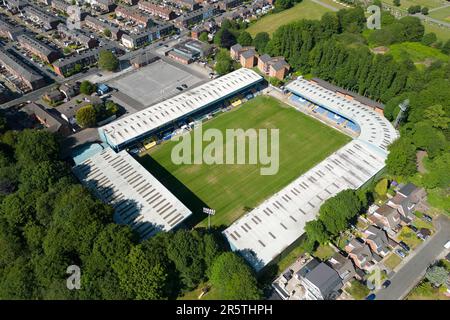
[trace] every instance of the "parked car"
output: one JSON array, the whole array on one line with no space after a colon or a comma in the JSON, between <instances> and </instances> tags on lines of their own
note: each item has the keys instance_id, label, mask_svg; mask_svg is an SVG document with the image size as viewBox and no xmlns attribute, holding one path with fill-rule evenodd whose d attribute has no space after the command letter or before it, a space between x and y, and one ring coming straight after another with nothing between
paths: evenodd
<instances>
[{"instance_id":1,"label":"parked car","mask_svg":"<svg viewBox=\"0 0 450 320\"><path fill-rule=\"evenodd\" d=\"M397 249L396 251L395 249L395 253L401 257L401 258L405 258L406 257L406 253L401 249Z\"/></svg>"},{"instance_id":2,"label":"parked car","mask_svg":"<svg viewBox=\"0 0 450 320\"><path fill-rule=\"evenodd\" d=\"M368 295L365 299L366 300L375 300L376 299L376 295L372 293L373 294Z\"/></svg>"},{"instance_id":3,"label":"parked car","mask_svg":"<svg viewBox=\"0 0 450 320\"><path fill-rule=\"evenodd\" d=\"M183 88L178 86L179 87L176 87L177 90L182 91L183 91Z\"/></svg>"},{"instance_id":4,"label":"parked car","mask_svg":"<svg viewBox=\"0 0 450 320\"><path fill-rule=\"evenodd\" d=\"M408 252L409 250L410 252L410 248L405 242L401 241L400 240L399 244L402 249Z\"/></svg>"},{"instance_id":5,"label":"parked car","mask_svg":"<svg viewBox=\"0 0 450 320\"><path fill-rule=\"evenodd\" d=\"M383 282L382 287L385 288L389 287L391 283L391 281L389 280L387 280Z\"/></svg>"},{"instance_id":6,"label":"parked car","mask_svg":"<svg viewBox=\"0 0 450 320\"><path fill-rule=\"evenodd\" d=\"M432 217L428 215L424 214L423 213L422 219L426 221L431 223L432 221Z\"/></svg>"},{"instance_id":7,"label":"parked car","mask_svg":"<svg viewBox=\"0 0 450 320\"><path fill-rule=\"evenodd\" d=\"M417 228L413 225L408 225L408 229L409 227L413 232L417 233L418 229L419 228Z\"/></svg>"},{"instance_id":8,"label":"parked car","mask_svg":"<svg viewBox=\"0 0 450 320\"><path fill-rule=\"evenodd\" d=\"M185 84L182 84L181 86L186 89L187 88L189 87Z\"/></svg>"}]
</instances>

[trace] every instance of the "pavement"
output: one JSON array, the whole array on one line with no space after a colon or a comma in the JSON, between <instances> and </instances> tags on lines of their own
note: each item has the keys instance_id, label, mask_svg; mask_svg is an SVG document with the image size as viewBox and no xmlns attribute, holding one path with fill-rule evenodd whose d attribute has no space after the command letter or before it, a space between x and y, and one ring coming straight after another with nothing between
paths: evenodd
<instances>
[{"instance_id":1,"label":"pavement","mask_svg":"<svg viewBox=\"0 0 450 320\"><path fill-rule=\"evenodd\" d=\"M435 219L435 225L437 229L436 233L421 244L409 258L409 261L390 278L391 284L388 288L382 289L376 292L376 300L403 300L407 295L418 283L423 277L429 265L430 265L446 250L444 247L445 243L450 240L450 219L442 215Z\"/></svg>"}]
</instances>

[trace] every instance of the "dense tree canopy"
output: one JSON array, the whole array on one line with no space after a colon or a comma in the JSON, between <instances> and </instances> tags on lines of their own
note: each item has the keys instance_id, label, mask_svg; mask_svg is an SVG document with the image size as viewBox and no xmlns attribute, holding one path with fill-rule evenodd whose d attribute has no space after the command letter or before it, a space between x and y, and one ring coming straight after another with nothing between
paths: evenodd
<instances>
[{"instance_id":1,"label":"dense tree canopy","mask_svg":"<svg viewBox=\"0 0 450 320\"><path fill-rule=\"evenodd\" d=\"M242 258L231 252L227 252L221 254L214 262L211 268L211 272L210 281L215 290L219 291L222 298L228 300L246 300L261 299L261 292L257 285L256 280L251 269Z\"/></svg>"},{"instance_id":2,"label":"dense tree canopy","mask_svg":"<svg viewBox=\"0 0 450 320\"><path fill-rule=\"evenodd\" d=\"M119 65L119 62L117 58L111 51L103 50L99 52L99 54L98 65L100 69L108 71L116 71Z\"/></svg>"}]
</instances>

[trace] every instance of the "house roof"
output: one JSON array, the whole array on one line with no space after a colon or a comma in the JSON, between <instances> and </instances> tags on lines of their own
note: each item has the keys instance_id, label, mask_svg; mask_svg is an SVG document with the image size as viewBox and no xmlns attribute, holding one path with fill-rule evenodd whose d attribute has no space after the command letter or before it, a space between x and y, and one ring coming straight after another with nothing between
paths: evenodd
<instances>
[{"instance_id":1,"label":"house roof","mask_svg":"<svg viewBox=\"0 0 450 320\"><path fill-rule=\"evenodd\" d=\"M231 47L230 49L234 51L238 51L242 50L243 47L239 44L236 44L232 46Z\"/></svg>"},{"instance_id":2,"label":"house roof","mask_svg":"<svg viewBox=\"0 0 450 320\"><path fill-rule=\"evenodd\" d=\"M409 197L417 188L418 187L411 183L409 183L407 184L401 188L398 192L407 197Z\"/></svg>"},{"instance_id":3,"label":"house roof","mask_svg":"<svg viewBox=\"0 0 450 320\"><path fill-rule=\"evenodd\" d=\"M267 54L265 54L259 57L259 59L265 63L269 62L271 59L271 57Z\"/></svg>"},{"instance_id":4,"label":"house roof","mask_svg":"<svg viewBox=\"0 0 450 320\"><path fill-rule=\"evenodd\" d=\"M56 132L61 128L62 124L58 119L48 112L48 110L44 108L44 107L33 102L26 105L23 110L27 113L31 115L35 114L34 115L45 122L47 127L47 130L51 132Z\"/></svg>"},{"instance_id":5,"label":"house roof","mask_svg":"<svg viewBox=\"0 0 450 320\"><path fill-rule=\"evenodd\" d=\"M133 64L145 64L153 61L157 59L159 59L159 57L147 51L144 53L142 53L138 55L129 61Z\"/></svg>"},{"instance_id":6,"label":"house roof","mask_svg":"<svg viewBox=\"0 0 450 320\"><path fill-rule=\"evenodd\" d=\"M309 272L305 276L305 280L306 279L315 285L320 291L323 297L325 298L331 293L340 289L342 286L341 278L339 276L336 270L335 270L326 264L322 262Z\"/></svg>"},{"instance_id":7,"label":"house roof","mask_svg":"<svg viewBox=\"0 0 450 320\"><path fill-rule=\"evenodd\" d=\"M348 281L351 277L353 277L355 273L355 269L353 264L351 260L345 257L340 253L336 252L328 261L328 264L336 271L344 282Z\"/></svg>"},{"instance_id":8,"label":"house roof","mask_svg":"<svg viewBox=\"0 0 450 320\"><path fill-rule=\"evenodd\" d=\"M245 51L240 55L246 59L253 57L257 54L256 53L254 49L249 49Z\"/></svg>"},{"instance_id":9,"label":"house roof","mask_svg":"<svg viewBox=\"0 0 450 320\"><path fill-rule=\"evenodd\" d=\"M102 101L99 97L95 96L88 96L84 94L80 94L79 96L75 97L69 101L55 108L60 113L64 115L68 118L74 117L77 111L81 108L87 105L91 104L95 105L103 103L102 102Z\"/></svg>"},{"instance_id":10,"label":"house roof","mask_svg":"<svg viewBox=\"0 0 450 320\"><path fill-rule=\"evenodd\" d=\"M43 77L30 68L17 58L9 53L0 49L0 64L5 64L19 73L22 77L31 82L36 81L42 80L44 78Z\"/></svg>"}]
</instances>

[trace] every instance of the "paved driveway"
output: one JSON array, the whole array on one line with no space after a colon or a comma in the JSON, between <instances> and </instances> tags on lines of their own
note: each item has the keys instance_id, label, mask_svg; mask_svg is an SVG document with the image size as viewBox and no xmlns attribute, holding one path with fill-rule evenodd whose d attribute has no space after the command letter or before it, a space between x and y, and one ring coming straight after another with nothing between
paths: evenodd
<instances>
[{"instance_id":1,"label":"paved driveway","mask_svg":"<svg viewBox=\"0 0 450 320\"><path fill-rule=\"evenodd\" d=\"M437 232L430 238L425 241L421 246L417 248L414 256L399 270L395 274L391 279L391 285L387 288L376 292L376 300L397 300L404 299L405 297L416 284L421 280L425 273L428 266L433 263L445 249L444 244L450 240L450 220L444 216L439 216L436 221Z\"/></svg>"}]
</instances>

